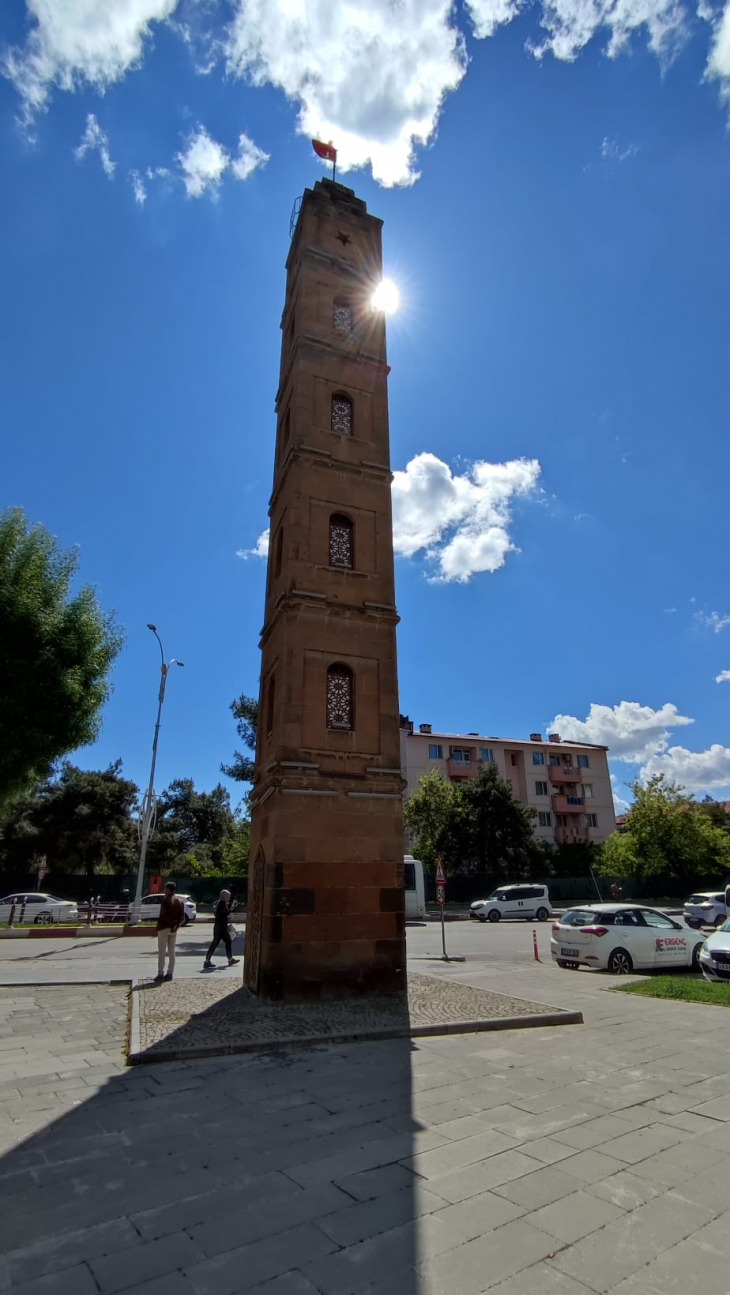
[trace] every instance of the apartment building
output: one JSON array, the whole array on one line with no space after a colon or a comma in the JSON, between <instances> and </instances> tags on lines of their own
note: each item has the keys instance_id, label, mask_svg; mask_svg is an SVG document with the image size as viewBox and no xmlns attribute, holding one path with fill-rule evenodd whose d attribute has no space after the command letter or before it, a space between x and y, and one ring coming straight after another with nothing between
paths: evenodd
<instances>
[{"instance_id":1,"label":"apartment building","mask_svg":"<svg viewBox=\"0 0 730 1295\"><path fill-rule=\"evenodd\" d=\"M555 844L593 841L599 844L615 830L616 823L606 747L561 740L559 733L550 733L545 741L540 733L532 733L528 739L511 739L474 733L462 734L434 732L430 724L419 724L417 732L408 717L401 716L401 766L407 785L404 795L408 798L424 772L434 769L453 782L472 777L485 765L493 762L502 776L511 784L514 795L536 811L535 834L539 839Z\"/></svg>"}]
</instances>

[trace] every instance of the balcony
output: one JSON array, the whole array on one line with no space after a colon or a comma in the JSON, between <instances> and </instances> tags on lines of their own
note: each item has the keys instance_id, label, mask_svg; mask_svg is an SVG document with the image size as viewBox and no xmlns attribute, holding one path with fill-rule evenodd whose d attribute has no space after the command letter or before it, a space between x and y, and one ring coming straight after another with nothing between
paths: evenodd
<instances>
[{"instance_id":1,"label":"balcony","mask_svg":"<svg viewBox=\"0 0 730 1295\"><path fill-rule=\"evenodd\" d=\"M578 783L582 782L583 771L581 767L575 766L553 765L549 765L548 770L549 778L552 783Z\"/></svg>"},{"instance_id":2,"label":"balcony","mask_svg":"<svg viewBox=\"0 0 730 1295\"><path fill-rule=\"evenodd\" d=\"M559 794L552 794L552 803L553 809L556 813L579 814L584 810L585 804L585 799L581 797Z\"/></svg>"},{"instance_id":3,"label":"balcony","mask_svg":"<svg viewBox=\"0 0 730 1295\"><path fill-rule=\"evenodd\" d=\"M579 827L565 827L555 826L555 839L557 844L573 844L586 842L589 838L587 832Z\"/></svg>"},{"instance_id":4,"label":"balcony","mask_svg":"<svg viewBox=\"0 0 730 1295\"><path fill-rule=\"evenodd\" d=\"M460 760L449 757L447 760L447 774L449 778L463 778L475 776L480 766L480 762L473 760L468 761Z\"/></svg>"}]
</instances>

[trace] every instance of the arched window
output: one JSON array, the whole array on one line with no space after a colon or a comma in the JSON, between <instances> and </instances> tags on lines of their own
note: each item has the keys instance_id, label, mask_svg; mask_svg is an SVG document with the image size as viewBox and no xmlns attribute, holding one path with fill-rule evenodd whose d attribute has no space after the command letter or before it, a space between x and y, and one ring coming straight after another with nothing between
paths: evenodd
<instances>
[{"instance_id":1,"label":"arched window","mask_svg":"<svg viewBox=\"0 0 730 1295\"><path fill-rule=\"evenodd\" d=\"M354 680L353 673L349 667L340 662L329 666L327 673L326 724L328 729L353 730L354 700Z\"/></svg>"},{"instance_id":2,"label":"arched window","mask_svg":"<svg viewBox=\"0 0 730 1295\"><path fill-rule=\"evenodd\" d=\"M354 565L354 529L353 524L348 517L338 514L334 514L330 517L329 528L329 564L333 567L347 568L352 569Z\"/></svg>"},{"instance_id":3,"label":"arched window","mask_svg":"<svg viewBox=\"0 0 730 1295\"><path fill-rule=\"evenodd\" d=\"M341 334L348 335L352 333L353 323L352 307L349 302L341 298L336 298L334 302L333 313L333 326L335 331Z\"/></svg>"},{"instance_id":4,"label":"arched window","mask_svg":"<svg viewBox=\"0 0 730 1295\"><path fill-rule=\"evenodd\" d=\"M331 409L331 431L345 435L351 435L353 424L353 404L348 396L340 393L332 396Z\"/></svg>"},{"instance_id":5,"label":"arched window","mask_svg":"<svg viewBox=\"0 0 730 1295\"><path fill-rule=\"evenodd\" d=\"M273 673L268 683L266 714L266 730L267 736L271 734L273 730L274 718L275 689L275 678Z\"/></svg>"},{"instance_id":6,"label":"arched window","mask_svg":"<svg viewBox=\"0 0 730 1295\"><path fill-rule=\"evenodd\" d=\"M279 529L276 545L275 560L275 578L280 575L282 566L283 548L283 523Z\"/></svg>"}]
</instances>

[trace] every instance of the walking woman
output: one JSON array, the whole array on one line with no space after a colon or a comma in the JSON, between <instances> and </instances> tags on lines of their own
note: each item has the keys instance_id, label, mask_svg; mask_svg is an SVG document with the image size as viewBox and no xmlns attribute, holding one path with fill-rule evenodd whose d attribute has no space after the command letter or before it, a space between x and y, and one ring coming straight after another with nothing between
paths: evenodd
<instances>
[{"instance_id":1,"label":"walking woman","mask_svg":"<svg viewBox=\"0 0 730 1295\"><path fill-rule=\"evenodd\" d=\"M204 964L204 970L213 969L212 957L220 942L223 941L229 966L239 963L239 959L232 956L231 940L228 928L232 906L231 901L231 892L225 888L221 893L215 909L213 939L208 950Z\"/></svg>"}]
</instances>

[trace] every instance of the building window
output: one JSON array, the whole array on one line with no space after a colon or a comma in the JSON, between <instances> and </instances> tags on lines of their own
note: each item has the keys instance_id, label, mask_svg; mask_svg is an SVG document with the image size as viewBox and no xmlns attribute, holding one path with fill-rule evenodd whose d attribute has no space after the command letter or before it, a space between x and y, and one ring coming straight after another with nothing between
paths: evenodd
<instances>
[{"instance_id":1,"label":"building window","mask_svg":"<svg viewBox=\"0 0 730 1295\"><path fill-rule=\"evenodd\" d=\"M598 824L598 819L596 813L587 813L586 816L586 826L590 828L597 828Z\"/></svg>"},{"instance_id":2,"label":"building window","mask_svg":"<svg viewBox=\"0 0 730 1295\"><path fill-rule=\"evenodd\" d=\"M550 812L546 811L538 811L538 825L541 827L552 827L552 816Z\"/></svg>"},{"instance_id":3,"label":"building window","mask_svg":"<svg viewBox=\"0 0 730 1295\"><path fill-rule=\"evenodd\" d=\"M352 309L349 303L341 299L335 299L333 313L333 325L336 332L347 335L351 334L353 325Z\"/></svg>"},{"instance_id":4,"label":"building window","mask_svg":"<svg viewBox=\"0 0 730 1295\"><path fill-rule=\"evenodd\" d=\"M535 794L539 796L544 796L548 795L548 783L544 781L536 781L535 786Z\"/></svg>"},{"instance_id":5,"label":"building window","mask_svg":"<svg viewBox=\"0 0 730 1295\"><path fill-rule=\"evenodd\" d=\"M353 701L354 685L353 674L350 668L340 663L330 666L327 672L326 719L327 729L348 730L353 730Z\"/></svg>"},{"instance_id":6,"label":"building window","mask_svg":"<svg viewBox=\"0 0 730 1295\"><path fill-rule=\"evenodd\" d=\"M532 755L532 759L533 765L545 765L545 756L544 752L540 751L533 751Z\"/></svg>"},{"instance_id":7,"label":"building window","mask_svg":"<svg viewBox=\"0 0 730 1295\"><path fill-rule=\"evenodd\" d=\"M510 758L511 766L516 767L518 762L517 757L515 753L511 753Z\"/></svg>"},{"instance_id":8,"label":"building window","mask_svg":"<svg viewBox=\"0 0 730 1295\"><path fill-rule=\"evenodd\" d=\"M594 794L593 785L591 784L583 784L583 794L584 798L593 798Z\"/></svg>"},{"instance_id":9,"label":"building window","mask_svg":"<svg viewBox=\"0 0 730 1295\"><path fill-rule=\"evenodd\" d=\"M273 674L268 683L266 713L266 728L267 736L271 734L273 730L274 718L275 690L275 678Z\"/></svg>"},{"instance_id":10,"label":"building window","mask_svg":"<svg viewBox=\"0 0 730 1295\"><path fill-rule=\"evenodd\" d=\"M443 759L443 748L441 744L435 744L431 743L429 746L429 759Z\"/></svg>"},{"instance_id":11,"label":"building window","mask_svg":"<svg viewBox=\"0 0 730 1295\"><path fill-rule=\"evenodd\" d=\"M577 765L582 768L586 768L590 767L589 756L580 754L577 757Z\"/></svg>"},{"instance_id":12,"label":"building window","mask_svg":"<svg viewBox=\"0 0 730 1295\"><path fill-rule=\"evenodd\" d=\"M493 749L488 747L482 747L480 750L480 757L482 761L487 762L494 762L494 756Z\"/></svg>"},{"instance_id":13,"label":"building window","mask_svg":"<svg viewBox=\"0 0 730 1295\"><path fill-rule=\"evenodd\" d=\"M349 397L340 394L332 396L331 409L331 431L344 435L351 435L353 424L353 405Z\"/></svg>"},{"instance_id":14,"label":"building window","mask_svg":"<svg viewBox=\"0 0 730 1295\"><path fill-rule=\"evenodd\" d=\"M471 758L471 754L468 749L456 748L452 747L450 751L450 758L454 761L464 763L470 763Z\"/></svg>"},{"instance_id":15,"label":"building window","mask_svg":"<svg viewBox=\"0 0 730 1295\"><path fill-rule=\"evenodd\" d=\"M549 764L552 766L558 766L560 762L560 759L558 755L549 755Z\"/></svg>"},{"instance_id":16,"label":"building window","mask_svg":"<svg viewBox=\"0 0 730 1295\"><path fill-rule=\"evenodd\" d=\"M352 569L354 565L353 550L353 523L345 515L335 514L330 517L329 528L329 565L335 567Z\"/></svg>"},{"instance_id":17,"label":"building window","mask_svg":"<svg viewBox=\"0 0 730 1295\"><path fill-rule=\"evenodd\" d=\"M568 815L564 814L556 814L556 826L564 828L568 828Z\"/></svg>"}]
</instances>

